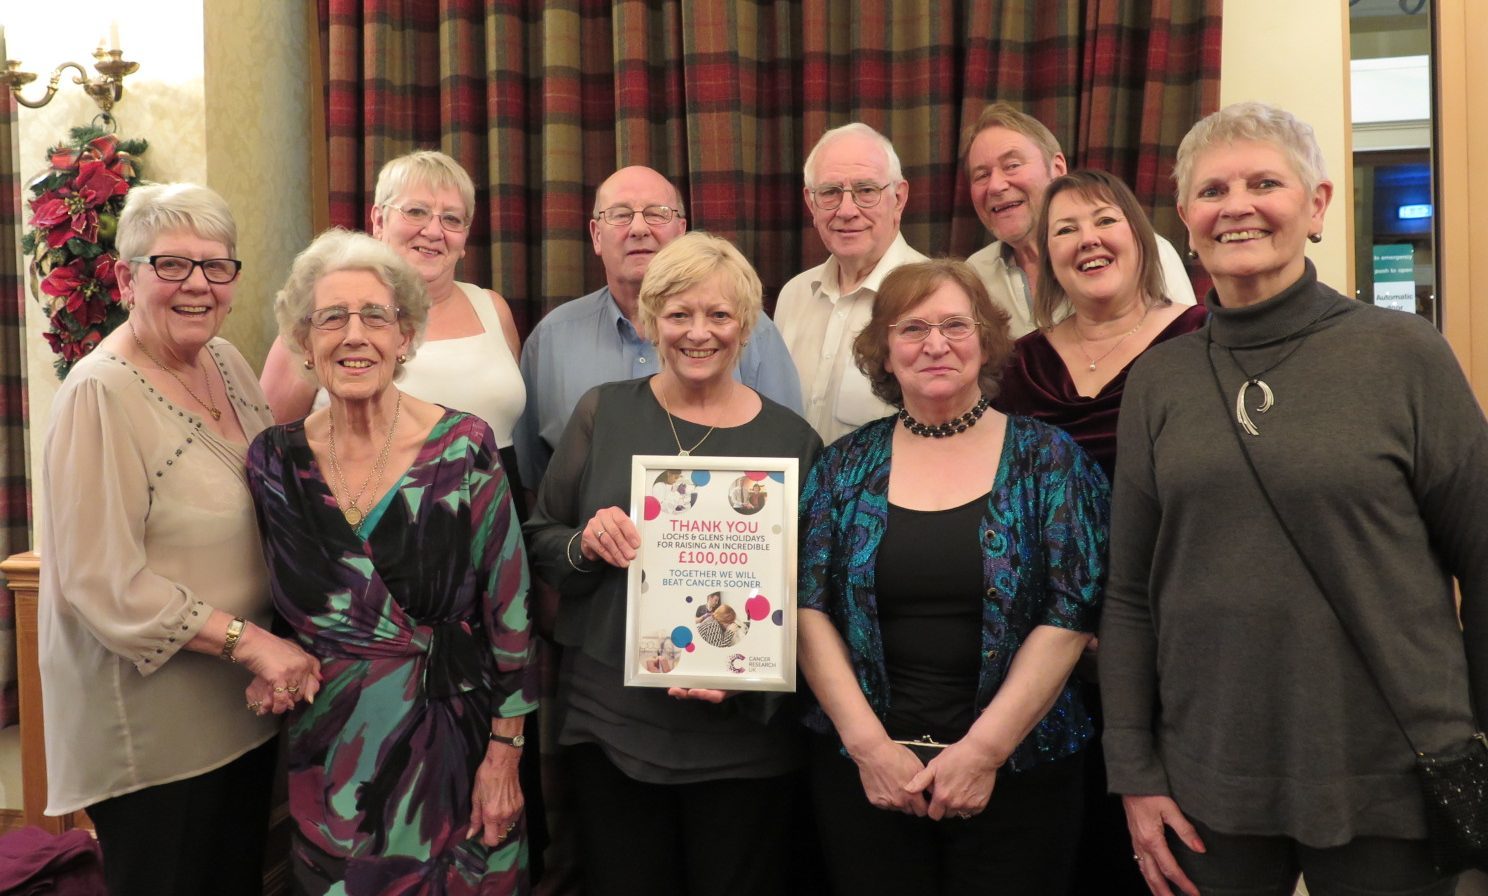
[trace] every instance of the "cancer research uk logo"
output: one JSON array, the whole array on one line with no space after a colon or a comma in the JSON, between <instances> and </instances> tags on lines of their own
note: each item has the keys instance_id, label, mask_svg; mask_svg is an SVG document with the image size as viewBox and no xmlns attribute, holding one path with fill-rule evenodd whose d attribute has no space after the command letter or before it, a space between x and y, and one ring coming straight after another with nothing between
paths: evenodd
<instances>
[{"instance_id":1,"label":"cancer research uk logo","mask_svg":"<svg viewBox=\"0 0 1488 896\"><path fill-rule=\"evenodd\" d=\"M728 667L730 672L736 674L743 674L745 670L745 655L736 653L730 656L728 660Z\"/></svg>"}]
</instances>

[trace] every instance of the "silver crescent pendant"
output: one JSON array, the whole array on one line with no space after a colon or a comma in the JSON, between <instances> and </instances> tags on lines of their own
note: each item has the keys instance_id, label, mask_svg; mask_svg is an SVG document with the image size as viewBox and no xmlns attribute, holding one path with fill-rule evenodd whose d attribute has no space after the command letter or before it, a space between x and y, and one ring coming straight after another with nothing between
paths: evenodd
<instances>
[{"instance_id":1,"label":"silver crescent pendant","mask_svg":"<svg viewBox=\"0 0 1488 896\"><path fill-rule=\"evenodd\" d=\"M1235 407L1237 420L1245 431L1252 436L1259 436L1259 431L1252 421L1245 407L1245 399L1249 388L1254 385L1261 390L1262 396L1261 402L1256 408L1256 413L1265 413L1274 406L1274 396L1272 390L1264 381L1257 378L1251 378L1242 383L1237 393Z\"/></svg>"}]
</instances>

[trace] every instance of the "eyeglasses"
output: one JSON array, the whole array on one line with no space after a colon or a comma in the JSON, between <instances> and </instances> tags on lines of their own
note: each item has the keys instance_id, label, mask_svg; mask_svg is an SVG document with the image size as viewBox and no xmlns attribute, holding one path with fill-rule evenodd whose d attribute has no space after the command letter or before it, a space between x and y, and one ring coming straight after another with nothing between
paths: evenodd
<instances>
[{"instance_id":1,"label":"eyeglasses","mask_svg":"<svg viewBox=\"0 0 1488 896\"><path fill-rule=\"evenodd\" d=\"M638 212L647 224L660 226L669 223L676 217L686 217L681 210L663 205L650 205L638 210L623 206L614 206L595 213L594 218L615 226L629 226Z\"/></svg>"},{"instance_id":2,"label":"eyeglasses","mask_svg":"<svg viewBox=\"0 0 1488 896\"><path fill-rule=\"evenodd\" d=\"M216 284L230 283L237 277L242 265L240 260L229 258L214 258L197 260L185 257L172 255L135 256L129 260L135 263L148 263L159 279L170 282L179 282L187 280L196 268L200 267L207 281Z\"/></svg>"},{"instance_id":3,"label":"eyeglasses","mask_svg":"<svg viewBox=\"0 0 1488 896\"><path fill-rule=\"evenodd\" d=\"M926 340L932 330L938 330L945 339L951 341L959 341L967 338L975 332L979 324L971 318L960 316L948 317L937 325L919 318L909 318L889 326L902 340L913 342L920 342Z\"/></svg>"},{"instance_id":4,"label":"eyeglasses","mask_svg":"<svg viewBox=\"0 0 1488 896\"><path fill-rule=\"evenodd\" d=\"M894 183L877 184L863 182L854 184L848 188L835 184L822 186L811 190L812 200L817 208L828 211L837 209L841 206L845 195L851 194L856 208L870 208L876 206L881 201L883 194Z\"/></svg>"},{"instance_id":5,"label":"eyeglasses","mask_svg":"<svg viewBox=\"0 0 1488 896\"><path fill-rule=\"evenodd\" d=\"M464 232L469 226L464 216L451 212L447 212L436 215L429 209L422 206L415 205L404 207L385 202L385 207L396 209L408 223L420 228L426 226L432 219L437 218L445 231L452 232Z\"/></svg>"},{"instance_id":6,"label":"eyeglasses","mask_svg":"<svg viewBox=\"0 0 1488 896\"><path fill-rule=\"evenodd\" d=\"M357 315L365 327L380 329L393 325L404 312L400 307L375 304L367 304L358 311L352 311L342 306L334 306L317 309L304 318L313 328L321 330L340 330L347 326L352 315Z\"/></svg>"}]
</instances>

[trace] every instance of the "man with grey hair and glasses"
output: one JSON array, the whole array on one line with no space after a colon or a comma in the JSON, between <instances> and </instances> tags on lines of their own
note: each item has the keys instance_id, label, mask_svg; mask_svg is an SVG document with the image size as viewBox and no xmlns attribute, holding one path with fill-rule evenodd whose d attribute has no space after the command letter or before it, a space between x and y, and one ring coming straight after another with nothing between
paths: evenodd
<instances>
[{"instance_id":1,"label":"man with grey hair and glasses","mask_svg":"<svg viewBox=\"0 0 1488 896\"><path fill-rule=\"evenodd\" d=\"M642 165L619 169L599 186L589 227L594 252L602 259L607 285L554 309L535 326L523 348L520 365L527 392L527 404L513 434L523 483L535 492L577 401L590 387L659 373L659 354L637 327L639 287L652 258L663 247L686 231L687 224L679 190L658 172ZM780 334L768 318L762 315L741 355L735 377L768 398L799 412L801 407L800 385Z\"/></svg>"},{"instance_id":2,"label":"man with grey hair and glasses","mask_svg":"<svg viewBox=\"0 0 1488 896\"><path fill-rule=\"evenodd\" d=\"M806 159L803 195L815 227L830 255L825 263L796 276L781 289L776 308L776 321L794 360L802 385L806 418L827 444L870 421L893 413L895 409L875 396L853 359L852 342L870 319L876 294L884 277L898 266L923 260L927 257L907 245L899 230L909 191L897 154L888 139L867 125L855 122L825 132Z\"/></svg>"}]
</instances>

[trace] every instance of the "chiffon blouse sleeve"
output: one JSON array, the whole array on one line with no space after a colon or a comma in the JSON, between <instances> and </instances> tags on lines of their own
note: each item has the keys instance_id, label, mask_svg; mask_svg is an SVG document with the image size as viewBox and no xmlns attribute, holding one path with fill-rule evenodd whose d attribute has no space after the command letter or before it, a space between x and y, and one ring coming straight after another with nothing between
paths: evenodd
<instances>
[{"instance_id":1,"label":"chiffon blouse sleeve","mask_svg":"<svg viewBox=\"0 0 1488 896\"><path fill-rule=\"evenodd\" d=\"M1048 444L1042 452L1040 508L1046 576L1044 607L1037 623L1081 632L1093 632L1097 626L1106 578L1107 550L1110 525L1110 487L1099 465L1063 431L1048 429Z\"/></svg>"},{"instance_id":2,"label":"chiffon blouse sleeve","mask_svg":"<svg viewBox=\"0 0 1488 896\"><path fill-rule=\"evenodd\" d=\"M95 376L67 386L58 394L44 451L46 506L52 532L69 534L43 546L47 563L57 571L58 591L55 595L107 649L129 661L144 676L156 670L197 634L210 615L209 608L187 586L156 573L147 564L145 535L152 502L149 468L134 427L151 425L137 404Z\"/></svg>"},{"instance_id":3,"label":"chiffon blouse sleeve","mask_svg":"<svg viewBox=\"0 0 1488 896\"><path fill-rule=\"evenodd\" d=\"M602 579L603 564L582 559L574 537L587 521L582 503L583 484L594 442L594 428L598 405L598 389L591 389L578 402L548 465L539 490L535 507L524 528L530 543L533 561L539 575L563 595L587 594L595 590Z\"/></svg>"}]
</instances>

